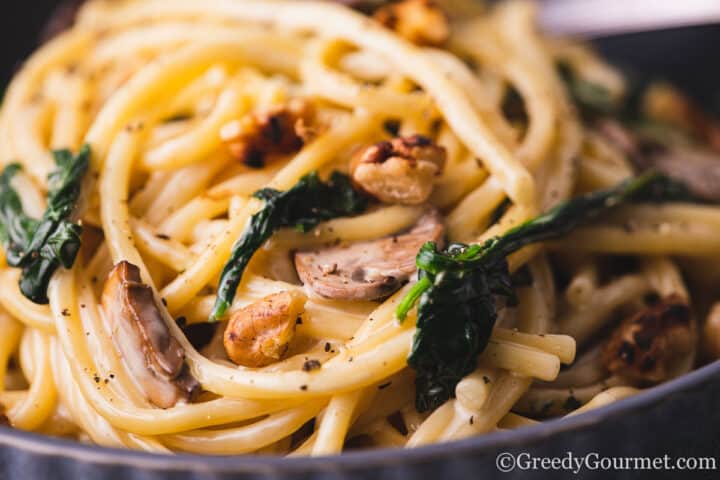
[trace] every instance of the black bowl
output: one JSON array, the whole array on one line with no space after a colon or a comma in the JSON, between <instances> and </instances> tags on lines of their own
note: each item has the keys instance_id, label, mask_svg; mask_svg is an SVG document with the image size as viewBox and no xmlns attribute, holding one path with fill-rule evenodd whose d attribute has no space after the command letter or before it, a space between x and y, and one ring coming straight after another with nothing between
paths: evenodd
<instances>
[{"instance_id":1,"label":"black bowl","mask_svg":"<svg viewBox=\"0 0 720 480\"><path fill-rule=\"evenodd\" d=\"M670 462L682 457L706 457L715 460L720 454L718 431L720 423L720 362L716 362L680 378L611 405L566 419L559 419L513 431L505 431L466 440L414 449L375 450L322 458L290 458L249 456L213 457L190 455L160 455L91 446L0 428L0 479L62 479L101 478L106 480L215 479L290 480L313 479L374 480L422 479L462 479L499 478L498 457L509 454L520 460L514 470L502 474L502 478L524 478L529 475L550 478L570 477L570 472L526 470L528 458L563 458L588 456L589 463L579 471L582 478L640 478L643 472L635 470L602 471L594 469L600 458L623 457L669 458ZM671 471L651 472L653 478L690 478L688 471L677 477ZM695 471L692 478L717 478L717 471Z\"/></svg>"},{"instance_id":2,"label":"black bowl","mask_svg":"<svg viewBox=\"0 0 720 480\"><path fill-rule=\"evenodd\" d=\"M527 470L529 457L580 457L589 453L590 462L579 471L583 478L639 478L644 473L653 478L690 478L688 472L621 470L607 471L592 468L600 457L708 457L720 462L720 362L715 362L680 378L609 406L567 419L560 419L513 431L505 431L467 440L410 450L384 450L350 453L338 457L290 459L254 456L210 457L187 455L167 456L96 447L0 428L0 480L33 478L69 479L88 478L150 480L174 478L187 479L366 479L379 480L414 479L468 479L501 477L495 460L502 452L520 456L521 462L510 472L502 474L502 478L517 478L535 475L545 478L571 477L572 473L547 470ZM597 40L597 47L613 61L648 76L667 78L686 90L710 109L720 112L720 68L714 50L706 47L720 44L720 25L622 36ZM57 2L34 0L26 3L10 2L0 19L3 44L0 74L6 79L36 43L36 33L46 21L47 6ZM695 471L693 478L718 478L717 471Z\"/></svg>"}]
</instances>

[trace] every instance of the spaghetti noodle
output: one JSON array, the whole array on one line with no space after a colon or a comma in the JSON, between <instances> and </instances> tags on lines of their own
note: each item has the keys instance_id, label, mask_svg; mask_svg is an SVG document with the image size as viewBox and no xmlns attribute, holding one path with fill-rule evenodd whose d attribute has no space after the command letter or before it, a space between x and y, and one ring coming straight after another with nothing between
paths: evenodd
<instances>
[{"instance_id":1,"label":"spaghetti noodle","mask_svg":"<svg viewBox=\"0 0 720 480\"><path fill-rule=\"evenodd\" d=\"M275 0L94 0L82 7L74 26L39 49L21 69L7 91L0 117L0 160L21 165L10 182L28 218L41 218L47 207L48 176L56 167L51 151L91 149L79 199L68 222L82 226L81 247L70 269L57 263L46 293L50 304L32 303L17 284L29 273L13 267L7 247L0 272L0 402L12 427L112 446L150 451L225 454L332 455L358 445L412 447L529 425L544 417L580 413L632 395L642 388L687 372L704 359L701 339L717 340L718 322L696 323L712 306L708 265L718 266L720 210L712 205L685 202L630 204L558 240L525 248L509 257L510 269L530 279L517 284L518 307L504 308L474 371L457 383L452 397L430 412L415 409L415 371L407 366L418 311L397 322L396 309L416 281L414 257L424 240L481 243L581 193L610 188L634 174L638 152L606 131L582 110L583 92L600 93L618 105L626 93L625 79L584 45L546 37L535 30L533 4L514 0L491 9L474 2L405 0L377 7L373 17L334 2ZM214 324L218 281L239 240L277 198L289 199L270 218L287 215L250 256L225 313ZM311 193L285 198L311 173L319 171L319 185L336 195L330 172L354 180L349 192L364 199L345 210L340 196L321 197L308 211L329 210L312 222L298 212ZM698 130L650 95L648 114L692 138ZM626 359L630 348L648 361L652 367ZM650 331L645 351L633 338Z\"/></svg>"}]
</instances>

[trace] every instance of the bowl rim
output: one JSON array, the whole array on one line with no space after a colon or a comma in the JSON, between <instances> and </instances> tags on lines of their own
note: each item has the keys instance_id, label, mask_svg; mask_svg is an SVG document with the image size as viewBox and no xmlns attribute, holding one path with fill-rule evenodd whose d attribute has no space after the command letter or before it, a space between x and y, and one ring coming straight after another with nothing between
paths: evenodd
<instances>
[{"instance_id":1,"label":"bowl rim","mask_svg":"<svg viewBox=\"0 0 720 480\"><path fill-rule=\"evenodd\" d=\"M539 424L446 443L435 444L412 449L379 449L345 453L341 455L317 457L285 457L252 455L214 456L191 454L161 454L92 445L6 428L0 428L0 448L10 447L38 455L62 457L81 463L112 466L119 465L158 471L199 471L243 473L291 473L328 470L358 470L391 465L427 462L439 457L458 456L471 452L496 451L502 448L516 448L527 442L535 441L564 432L590 427L604 421L660 402L675 394L700 388L714 377L720 378L720 360L711 363L663 384L645 390L638 394L599 408L574 416L549 420Z\"/></svg>"}]
</instances>

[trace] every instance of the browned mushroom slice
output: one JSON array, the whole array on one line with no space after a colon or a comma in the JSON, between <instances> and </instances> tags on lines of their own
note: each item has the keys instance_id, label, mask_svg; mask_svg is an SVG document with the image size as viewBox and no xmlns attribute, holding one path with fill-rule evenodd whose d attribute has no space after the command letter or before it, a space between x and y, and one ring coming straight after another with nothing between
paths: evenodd
<instances>
[{"instance_id":1,"label":"browned mushroom slice","mask_svg":"<svg viewBox=\"0 0 720 480\"><path fill-rule=\"evenodd\" d=\"M609 141L625 153L637 168L641 171L651 169L659 171L685 185L696 198L711 202L720 202L720 154L707 148L693 147L688 144L669 141L665 144L659 144L652 139L648 139L630 130L615 120L608 119L598 123L598 131Z\"/></svg>"},{"instance_id":2,"label":"browned mushroom slice","mask_svg":"<svg viewBox=\"0 0 720 480\"><path fill-rule=\"evenodd\" d=\"M199 391L199 383L189 374L185 361L185 351L171 334L161 315L150 287L142 283L138 267L124 261L117 264L110 273L104 287L102 298L103 309L110 324L113 340L128 369L151 402L162 409L174 406L179 400L188 400Z\"/></svg>"},{"instance_id":3,"label":"browned mushroom slice","mask_svg":"<svg viewBox=\"0 0 720 480\"><path fill-rule=\"evenodd\" d=\"M703 200L711 202L720 202L720 154L707 150L699 150L680 148L675 148L656 153L648 156L647 161L650 167L657 170L682 183L690 190L693 195Z\"/></svg>"},{"instance_id":4,"label":"browned mushroom slice","mask_svg":"<svg viewBox=\"0 0 720 480\"><path fill-rule=\"evenodd\" d=\"M677 374L677 370L692 353L695 347L695 332L693 318L687 301L676 295L672 295L624 320L615 330L603 349L602 357L603 363L610 372L641 384L655 384L671 378Z\"/></svg>"},{"instance_id":5,"label":"browned mushroom slice","mask_svg":"<svg viewBox=\"0 0 720 480\"><path fill-rule=\"evenodd\" d=\"M295 256L295 263L300 279L311 291L324 298L355 300L374 300L387 297L402 286L416 269L415 259L419 249L427 241L442 242L445 230L440 214L435 209L422 216L412 229L404 233L371 241L367 241L304 252L298 252Z\"/></svg>"}]
</instances>

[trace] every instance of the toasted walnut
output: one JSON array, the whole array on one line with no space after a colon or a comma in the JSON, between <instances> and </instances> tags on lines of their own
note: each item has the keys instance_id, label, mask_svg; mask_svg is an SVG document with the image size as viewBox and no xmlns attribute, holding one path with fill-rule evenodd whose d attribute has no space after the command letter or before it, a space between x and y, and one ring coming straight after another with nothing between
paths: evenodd
<instances>
[{"instance_id":1,"label":"toasted walnut","mask_svg":"<svg viewBox=\"0 0 720 480\"><path fill-rule=\"evenodd\" d=\"M713 360L720 358L720 302L714 305L708 315L704 328L703 336L705 351L708 356Z\"/></svg>"},{"instance_id":2,"label":"toasted walnut","mask_svg":"<svg viewBox=\"0 0 720 480\"><path fill-rule=\"evenodd\" d=\"M259 168L264 165L266 156L276 154L289 154L299 150L314 134L311 124L314 118L314 110L311 104L303 100L295 99L285 105L272 108L268 110L256 112L241 119L230 122L223 127L220 134L232 156L249 166Z\"/></svg>"},{"instance_id":3,"label":"toasted walnut","mask_svg":"<svg viewBox=\"0 0 720 480\"><path fill-rule=\"evenodd\" d=\"M266 297L259 301L247 306L233 314L225 331L224 340L224 345L229 358L238 365L249 367L263 367L279 361L287 351L294 335L297 322L303 312L307 297L299 291L284 291Z\"/></svg>"},{"instance_id":4,"label":"toasted walnut","mask_svg":"<svg viewBox=\"0 0 720 480\"><path fill-rule=\"evenodd\" d=\"M397 3L391 3L377 10L373 17L384 26L395 31L400 35L410 41L419 45L436 46L444 44L448 39L450 30L448 18L444 11L433 0L403 0Z\"/></svg>"},{"instance_id":5,"label":"toasted walnut","mask_svg":"<svg viewBox=\"0 0 720 480\"><path fill-rule=\"evenodd\" d=\"M655 384L673 377L677 366L693 352L695 344L694 326L690 309L686 300L676 295L672 295L623 321L613 332L602 353L603 364L610 372L642 384Z\"/></svg>"},{"instance_id":6,"label":"toasted walnut","mask_svg":"<svg viewBox=\"0 0 720 480\"><path fill-rule=\"evenodd\" d=\"M355 155L350 166L352 179L356 186L385 203L411 205L421 204L426 201L432 192L434 185L434 178L442 173L446 159L446 151L443 147L436 145L429 139L419 134L408 137L398 137L389 142L385 141L366 147Z\"/></svg>"}]
</instances>

